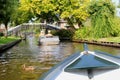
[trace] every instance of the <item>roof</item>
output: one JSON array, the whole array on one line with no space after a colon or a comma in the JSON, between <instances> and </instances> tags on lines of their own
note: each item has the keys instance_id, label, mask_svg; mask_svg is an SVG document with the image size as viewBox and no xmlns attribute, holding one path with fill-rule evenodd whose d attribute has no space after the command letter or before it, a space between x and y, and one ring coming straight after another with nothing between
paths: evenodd
<instances>
[{"instance_id":1,"label":"roof","mask_svg":"<svg viewBox=\"0 0 120 80\"><path fill-rule=\"evenodd\" d=\"M69 70L78 69L105 69L114 68L118 68L119 66L119 65L114 63L101 58L92 54L91 54L87 53L89 54L84 54L83 56L79 58L74 62L65 68L65 70Z\"/></svg>"}]
</instances>

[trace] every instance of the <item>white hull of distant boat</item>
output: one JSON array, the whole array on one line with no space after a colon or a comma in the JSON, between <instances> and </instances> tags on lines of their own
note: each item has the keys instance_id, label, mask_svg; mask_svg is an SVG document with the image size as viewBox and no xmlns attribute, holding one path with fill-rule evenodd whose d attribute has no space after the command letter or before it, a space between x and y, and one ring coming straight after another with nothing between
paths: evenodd
<instances>
[{"instance_id":1,"label":"white hull of distant boat","mask_svg":"<svg viewBox=\"0 0 120 80\"><path fill-rule=\"evenodd\" d=\"M48 37L44 36L45 37L40 37L39 41L41 45L54 45L59 44L60 41L58 36L52 36Z\"/></svg>"},{"instance_id":2,"label":"white hull of distant boat","mask_svg":"<svg viewBox=\"0 0 120 80\"><path fill-rule=\"evenodd\" d=\"M120 58L115 56L113 56L109 54L103 53L105 52L95 51L82 51L84 52L76 53L74 54L69 57L54 67L43 76L39 79L42 80L120 80Z\"/></svg>"}]
</instances>

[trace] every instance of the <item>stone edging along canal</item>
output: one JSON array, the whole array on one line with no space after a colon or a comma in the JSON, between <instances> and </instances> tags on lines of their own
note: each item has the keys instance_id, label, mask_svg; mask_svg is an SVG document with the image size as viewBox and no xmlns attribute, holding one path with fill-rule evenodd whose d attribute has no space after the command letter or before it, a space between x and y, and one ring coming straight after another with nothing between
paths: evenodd
<instances>
[{"instance_id":1,"label":"stone edging along canal","mask_svg":"<svg viewBox=\"0 0 120 80\"><path fill-rule=\"evenodd\" d=\"M101 41L91 40L92 41L86 40L73 40L73 42L84 43L92 44L104 46L115 47L120 48L120 43L114 42Z\"/></svg>"},{"instance_id":2,"label":"stone edging along canal","mask_svg":"<svg viewBox=\"0 0 120 80\"><path fill-rule=\"evenodd\" d=\"M10 43L4 45L0 45L0 52L4 52L6 50L10 48L21 41L21 39L14 41Z\"/></svg>"}]
</instances>

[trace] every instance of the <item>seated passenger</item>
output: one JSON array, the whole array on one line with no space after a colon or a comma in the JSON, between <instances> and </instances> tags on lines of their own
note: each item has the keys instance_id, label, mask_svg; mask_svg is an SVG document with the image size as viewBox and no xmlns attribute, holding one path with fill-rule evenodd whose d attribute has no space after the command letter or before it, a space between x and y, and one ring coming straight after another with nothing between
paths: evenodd
<instances>
[{"instance_id":1,"label":"seated passenger","mask_svg":"<svg viewBox=\"0 0 120 80\"><path fill-rule=\"evenodd\" d=\"M39 36L41 37L45 36L44 31L41 31Z\"/></svg>"},{"instance_id":2,"label":"seated passenger","mask_svg":"<svg viewBox=\"0 0 120 80\"><path fill-rule=\"evenodd\" d=\"M50 30L49 29L48 34L44 35L47 37L52 37L54 35L52 35Z\"/></svg>"}]
</instances>

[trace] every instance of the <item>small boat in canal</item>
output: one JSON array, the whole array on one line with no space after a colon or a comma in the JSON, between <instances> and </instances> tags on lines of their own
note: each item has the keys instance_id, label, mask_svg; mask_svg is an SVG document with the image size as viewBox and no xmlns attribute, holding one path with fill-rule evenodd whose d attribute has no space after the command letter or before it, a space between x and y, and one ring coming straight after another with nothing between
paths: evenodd
<instances>
[{"instance_id":1,"label":"small boat in canal","mask_svg":"<svg viewBox=\"0 0 120 80\"><path fill-rule=\"evenodd\" d=\"M84 44L84 51L75 53L64 60L55 66L42 76L39 80L120 80L120 57L114 56L110 54L104 52L98 51L92 51L88 50L88 48L86 44Z\"/></svg>"},{"instance_id":2,"label":"small boat in canal","mask_svg":"<svg viewBox=\"0 0 120 80\"><path fill-rule=\"evenodd\" d=\"M59 44L60 41L58 36L50 36L52 37L42 36L44 37L40 37L39 41L41 45L55 45Z\"/></svg>"},{"instance_id":3,"label":"small boat in canal","mask_svg":"<svg viewBox=\"0 0 120 80\"><path fill-rule=\"evenodd\" d=\"M43 34L45 33L41 31L41 34L39 40L39 44L44 45L55 45L59 44L60 41L58 36L53 36L50 32L50 30L47 35Z\"/></svg>"}]
</instances>

